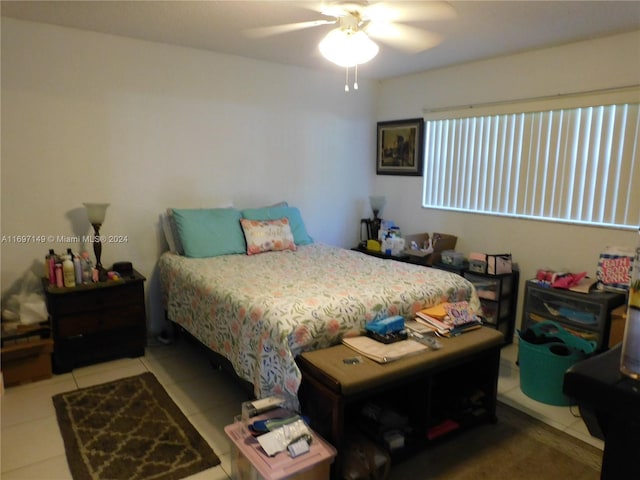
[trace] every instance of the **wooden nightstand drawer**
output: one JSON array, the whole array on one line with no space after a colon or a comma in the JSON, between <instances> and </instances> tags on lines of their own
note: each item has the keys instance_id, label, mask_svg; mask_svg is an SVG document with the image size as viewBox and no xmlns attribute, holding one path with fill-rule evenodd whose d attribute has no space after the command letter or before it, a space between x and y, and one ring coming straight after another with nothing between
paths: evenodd
<instances>
[{"instance_id":1,"label":"wooden nightstand drawer","mask_svg":"<svg viewBox=\"0 0 640 480\"><path fill-rule=\"evenodd\" d=\"M70 316L59 320L57 332L58 337L72 337L80 335L88 335L98 333L109 330L121 328L135 327L140 325L141 321L144 322L144 308L138 304L127 308L113 309L106 309L101 311Z\"/></svg>"},{"instance_id":2,"label":"wooden nightstand drawer","mask_svg":"<svg viewBox=\"0 0 640 480\"><path fill-rule=\"evenodd\" d=\"M107 308L116 308L130 305L134 305L140 302L140 296L143 295L143 288L142 283L127 285L108 287L87 291L77 292L72 295L67 294L58 296L55 300L55 310L58 315L66 315L84 312L90 312Z\"/></svg>"}]
</instances>

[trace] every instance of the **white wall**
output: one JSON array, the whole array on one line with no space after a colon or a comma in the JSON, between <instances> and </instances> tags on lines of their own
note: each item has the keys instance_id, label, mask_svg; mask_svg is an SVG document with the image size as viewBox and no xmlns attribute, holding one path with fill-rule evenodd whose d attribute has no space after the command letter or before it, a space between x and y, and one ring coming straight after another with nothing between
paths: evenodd
<instances>
[{"instance_id":1,"label":"white wall","mask_svg":"<svg viewBox=\"0 0 640 480\"><path fill-rule=\"evenodd\" d=\"M381 83L377 114L378 121L422 117L423 109L509 100L592 90L640 83L640 31L589 41L482 61L386 80ZM472 251L495 253L511 252L521 268L521 281L533 277L539 266L595 274L599 254L606 245L636 246L637 232L506 218L421 208L422 178L377 176L374 189L376 194L386 194L387 202L383 217L393 220L407 233L432 232L452 233L459 237L457 249L466 254ZM523 291L521 287L519 306L521 311Z\"/></svg>"},{"instance_id":2,"label":"white wall","mask_svg":"<svg viewBox=\"0 0 640 480\"><path fill-rule=\"evenodd\" d=\"M375 82L362 81L358 93L344 94L341 70L329 73L266 63L202 51L2 18L2 125L1 228L5 241L1 244L2 288L4 300L16 287L17 281L29 268L41 276L41 263L50 247L61 253L68 247L80 249L87 245L54 242L17 244L10 241L11 235L80 236L92 232L81 202L98 201L111 202L101 234L127 235L128 242L103 244L103 264L107 266L118 260L130 260L147 279L148 307L152 330L160 328L162 315L157 296L156 260L166 247L157 216L168 207L205 207L232 200L237 207L259 206L283 200L300 208L310 234L319 241L348 247L358 242L358 219L367 214L366 201L373 179L373 159L375 155Z\"/></svg>"}]
</instances>

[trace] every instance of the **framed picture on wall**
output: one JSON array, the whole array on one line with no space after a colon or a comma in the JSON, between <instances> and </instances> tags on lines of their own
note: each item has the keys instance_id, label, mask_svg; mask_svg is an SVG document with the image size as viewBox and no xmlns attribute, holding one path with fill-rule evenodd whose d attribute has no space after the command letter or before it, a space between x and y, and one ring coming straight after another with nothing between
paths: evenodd
<instances>
[{"instance_id":1,"label":"framed picture on wall","mask_svg":"<svg viewBox=\"0 0 640 480\"><path fill-rule=\"evenodd\" d=\"M421 117L413 119L378 122L377 127L377 156L376 171L378 175L392 175L421 176L423 171L424 121Z\"/></svg>"}]
</instances>

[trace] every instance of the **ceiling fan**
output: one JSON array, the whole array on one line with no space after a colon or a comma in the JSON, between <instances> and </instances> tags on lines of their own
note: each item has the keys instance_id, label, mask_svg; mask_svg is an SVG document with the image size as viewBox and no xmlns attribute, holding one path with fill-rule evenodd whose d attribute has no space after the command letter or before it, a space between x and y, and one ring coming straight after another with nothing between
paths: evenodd
<instances>
[{"instance_id":1,"label":"ceiling fan","mask_svg":"<svg viewBox=\"0 0 640 480\"><path fill-rule=\"evenodd\" d=\"M320 51L325 58L342 67L346 67L347 80L344 91L349 91L348 80L348 67L355 67L356 75L353 89L357 89L357 66L369 61L377 55L379 47L371 38L385 43L392 47L411 53L417 53L433 47L442 41L440 35L403 23L427 20L441 20L455 17L455 10L448 3L439 1L427 2L406 1L382 2L355 1L323 2L319 5L307 2L301 2L297 5L316 11L328 18L256 28L244 31L249 36L262 37L326 25L336 25L319 44Z\"/></svg>"}]
</instances>

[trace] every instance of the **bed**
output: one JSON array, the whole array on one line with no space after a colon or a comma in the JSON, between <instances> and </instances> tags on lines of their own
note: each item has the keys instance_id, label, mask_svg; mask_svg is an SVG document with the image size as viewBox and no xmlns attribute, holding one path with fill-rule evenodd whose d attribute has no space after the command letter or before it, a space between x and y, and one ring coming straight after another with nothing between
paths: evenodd
<instances>
[{"instance_id":1,"label":"bed","mask_svg":"<svg viewBox=\"0 0 640 480\"><path fill-rule=\"evenodd\" d=\"M328 245L299 237L289 248L252 251L248 235L241 252L207 256L192 257L173 251L162 253L158 263L163 303L169 319L183 328L205 346L228 359L237 375L252 384L257 398L281 393L292 408L297 408L297 392L302 378L294 358L302 352L329 347L340 342L344 335L359 334L366 322L391 315L410 317L419 309L446 301L468 301L472 312L480 312L480 304L473 285L458 275L436 269L376 258L362 253ZM278 217L282 212L271 212L269 217Z\"/></svg>"}]
</instances>

